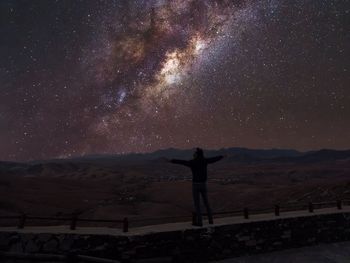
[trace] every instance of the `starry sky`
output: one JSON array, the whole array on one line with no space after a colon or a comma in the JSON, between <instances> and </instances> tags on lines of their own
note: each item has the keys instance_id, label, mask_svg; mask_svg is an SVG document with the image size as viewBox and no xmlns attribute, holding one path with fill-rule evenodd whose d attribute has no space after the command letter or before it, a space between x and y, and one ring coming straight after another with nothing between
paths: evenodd
<instances>
[{"instance_id":1,"label":"starry sky","mask_svg":"<svg viewBox=\"0 0 350 263\"><path fill-rule=\"evenodd\" d=\"M148 152L169 147L182 148L202 147L212 149L226 147L272 148L291 148L301 150L328 148L341 149L350 148L349 3L345 0L201 0L84 0L20 1L0 0L0 159L21 161L37 159L60 158L90 154Z\"/></svg>"}]
</instances>

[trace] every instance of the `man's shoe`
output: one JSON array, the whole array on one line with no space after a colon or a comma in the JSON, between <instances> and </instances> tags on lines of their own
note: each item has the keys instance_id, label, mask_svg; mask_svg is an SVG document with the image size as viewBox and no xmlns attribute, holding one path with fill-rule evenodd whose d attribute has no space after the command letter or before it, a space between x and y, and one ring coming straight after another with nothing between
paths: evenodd
<instances>
[{"instance_id":1,"label":"man's shoe","mask_svg":"<svg viewBox=\"0 0 350 263\"><path fill-rule=\"evenodd\" d=\"M201 223L194 223L191 225L201 227L204 225Z\"/></svg>"},{"instance_id":2,"label":"man's shoe","mask_svg":"<svg viewBox=\"0 0 350 263\"><path fill-rule=\"evenodd\" d=\"M212 224L210 225L214 224L213 221L214 220L209 220L209 224Z\"/></svg>"}]
</instances>

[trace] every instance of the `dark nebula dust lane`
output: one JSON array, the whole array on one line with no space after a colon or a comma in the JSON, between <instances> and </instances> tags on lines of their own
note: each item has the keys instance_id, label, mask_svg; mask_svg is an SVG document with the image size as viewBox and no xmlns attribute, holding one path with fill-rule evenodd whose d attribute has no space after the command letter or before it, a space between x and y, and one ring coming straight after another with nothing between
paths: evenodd
<instances>
[{"instance_id":1,"label":"dark nebula dust lane","mask_svg":"<svg viewBox=\"0 0 350 263\"><path fill-rule=\"evenodd\" d=\"M0 4L0 146L0 160L28 160L105 153L146 152L169 147L184 148L196 147L215 148L238 146L256 148L292 148L302 150L326 148L344 149L350 147L349 30L348 20L350 11L346 1L280 0L255 1L251 0L196 0L73 1L20 1L2 0Z\"/></svg>"}]
</instances>

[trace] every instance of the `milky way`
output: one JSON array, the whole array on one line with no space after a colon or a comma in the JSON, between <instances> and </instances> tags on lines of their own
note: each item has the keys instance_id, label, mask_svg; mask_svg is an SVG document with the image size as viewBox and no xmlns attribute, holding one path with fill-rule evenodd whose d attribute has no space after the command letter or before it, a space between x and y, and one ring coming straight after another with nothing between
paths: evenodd
<instances>
[{"instance_id":1,"label":"milky way","mask_svg":"<svg viewBox=\"0 0 350 263\"><path fill-rule=\"evenodd\" d=\"M1 86L0 111L0 158L6 160L24 160L73 156L100 153L146 152L169 147L187 148L199 146L206 148L232 147L317 149L322 148L350 148L349 73L349 30L346 20L350 12L344 1L211 0L92 1L1 1L1 11L0 82Z\"/></svg>"}]
</instances>

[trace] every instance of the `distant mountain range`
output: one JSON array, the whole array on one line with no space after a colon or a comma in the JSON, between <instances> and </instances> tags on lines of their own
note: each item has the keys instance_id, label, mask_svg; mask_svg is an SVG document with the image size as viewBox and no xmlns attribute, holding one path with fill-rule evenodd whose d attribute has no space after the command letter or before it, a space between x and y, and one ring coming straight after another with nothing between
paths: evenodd
<instances>
[{"instance_id":1,"label":"distant mountain range","mask_svg":"<svg viewBox=\"0 0 350 263\"><path fill-rule=\"evenodd\" d=\"M295 163L312 163L332 161L346 159L350 159L350 150L334 150L326 149L315 151L302 152L290 149L259 149L237 148L223 148L225 149L213 150L205 150L205 155L209 157L217 155L226 155L225 162L250 163L270 162L277 163L284 163L288 162ZM134 153L122 155L118 154L113 155L113 154L89 155L78 157L63 159L57 159L43 160L23 163L9 162L0 162L0 171L11 169L12 170L22 170L40 164L55 164L68 163L73 166L76 163L116 164L124 164L143 163L153 161L157 161L174 158L185 159L190 159L195 149L178 149L170 148L148 153Z\"/></svg>"},{"instance_id":2,"label":"distant mountain range","mask_svg":"<svg viewBox=\"0 0 350 263\"><path fill-rule=\"evenodd\" d=\"M217 150L204 150L205 156L225 155L227 160L240 162L251 161L271 161L273 160L279 162L310 162L331 161L350 158L350 150L336 150L324 149L317 151L300 152L300 151L289 149L257 149L237 148L225 148ZM175 158L184 159L191 159L195 149L180 149L170 148L148 153L113 154L102 154L88 155L63 159L55 159L41 160L23 163L11 162L0 162L0 169L13 166L22 167L33 164L52 162L71 162L107 162L114 161L118 162L143 161L149 161L166 158L169 159Z\"/></svg>"},{"instance_id":3,"label":"distant mountain range","mask_svg":"<svg viewBox=\"0 0 350 263\"><path fill-rule=\"evenodd\" d=\"M336 150L324 149L316 151L301 152L296 150L288 149L259 149L237 148L223 148L225 149L213 150L205 150L205 156L226 155L226 161L239 162L286 162L318 162L331 161L350 158L350 150ZM119 162L128 162L149 161L167 158L170 159L174 158L183 159L191 159L194 151L194 149L180 149L171 148L167 149L159 150L151 153L118 155L91 155L69 159L72 161L109 161L113 160Z\"/></svg>"}]
</instances>

